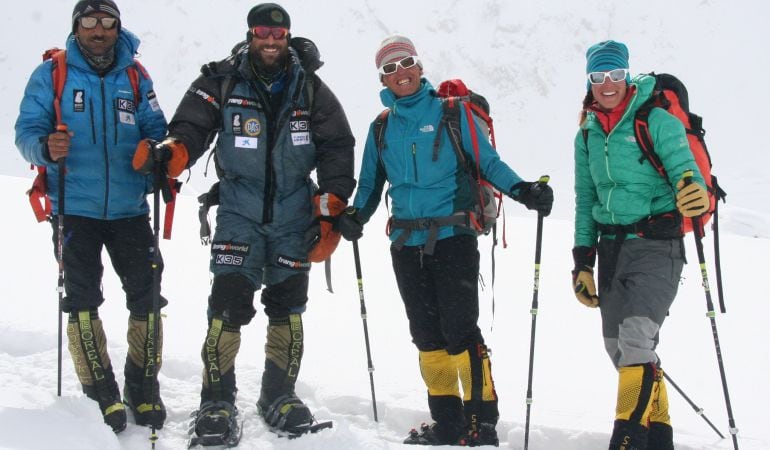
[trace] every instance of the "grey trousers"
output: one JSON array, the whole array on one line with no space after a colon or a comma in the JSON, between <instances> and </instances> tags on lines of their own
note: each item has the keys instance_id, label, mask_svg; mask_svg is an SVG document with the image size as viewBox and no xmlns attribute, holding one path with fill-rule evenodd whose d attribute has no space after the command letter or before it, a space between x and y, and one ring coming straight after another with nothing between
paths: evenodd
<instances>
[{"instance_id":1,"label":"grey trousers","mask_svg":"<svg viewBox=\"0 0 770 450\"><path fill-rule=\"evenodd\" d=\"M645 363L658 363L658 357L654 350L658 343L660 328L676 295L684 261L682 239L656 240L638 238L625 240L616 255L614 239L602 239L599 245L599 273L614 262L614 273L611 279L600 283L599 290L603 337L606 350L616 368Z\"/></svg>"}]
</instances>

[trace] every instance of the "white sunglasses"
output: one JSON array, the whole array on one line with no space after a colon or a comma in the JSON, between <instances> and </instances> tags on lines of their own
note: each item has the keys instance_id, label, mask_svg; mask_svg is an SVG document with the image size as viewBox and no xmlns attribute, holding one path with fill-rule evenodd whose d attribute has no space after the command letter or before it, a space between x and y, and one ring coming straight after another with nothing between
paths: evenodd
<instances>
[{"instance_id":1,"label":"white sunglasses","mask_svg":"<svg viewBox=\"0 0 770 450\"><path fill-rule=\"evenodd\" d=\"M392 74L396 72L399 66L403 69L408 69L420 63L419 57L414 56L408 56L398 61L385 64L381 66L378 70L381 75L387 75Z\"/></svg>"},{"instance_id":2,"label":"white sunglasses","mask_svg":"<svg viewBox=\"0 0 770 450\"><path fill-rule=\"evenodd\" d=\"M608 77L612 82L617 82L621 81L625 79L628 73L628 69L624 68L619 69L615 69L607 72L601 71L588 73L587 77L590 83L596 85L603 84Z\"/></svg>"}]
</instances>

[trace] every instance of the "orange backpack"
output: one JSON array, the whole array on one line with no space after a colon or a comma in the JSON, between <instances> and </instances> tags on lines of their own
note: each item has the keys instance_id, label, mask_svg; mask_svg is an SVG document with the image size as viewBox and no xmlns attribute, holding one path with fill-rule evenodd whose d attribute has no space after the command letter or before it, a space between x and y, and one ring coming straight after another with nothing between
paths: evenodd
<instances>
[{"instance_id":1,"label":"orange backpack","mask_svg":"<svg viewBox=\"0 0 770 450\"><path fill-rule=\"evenodd\" d=\"M668 179L665 169L654 149L654 144L649 131L649 112L656 107L663 108L682 122L685 128L690 149L700 172L706 182L710 203L709 210L700 217L700 236L704 235L704 226L716 213L718 201L726 199L726 194L717 183L717 178L711 172L712 162L704 140L705 132L702 126L702 117L690 112L688 94L685 85L673 75L650 73L657 81L651 98L642 105L636 113L634 121L634 129L637 142L643 154L640 162L644 159L648 160L660 175ZM685 233L693 230L692 220L688 218L683 218L683 226Z\"/></svg>"}]
</instances>

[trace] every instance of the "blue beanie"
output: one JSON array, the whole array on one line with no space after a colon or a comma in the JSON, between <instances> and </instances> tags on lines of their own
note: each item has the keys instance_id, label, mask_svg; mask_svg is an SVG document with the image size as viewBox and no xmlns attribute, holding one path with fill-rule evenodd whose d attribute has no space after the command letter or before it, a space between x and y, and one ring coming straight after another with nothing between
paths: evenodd
<instances>
[{"instance_id":1,"label":"blue beanie","mask_svg":"<svg viewBox=\"0 0 770 450\"><path fill-rule=\"evenodd\" d=\"M622 68L629 69L629 54L628 49L624 43L611 40L607 40L598 43L590 47L586 53L586 73L601 71L609 71L615 69ZM629 73L626 78L626 82L630 84L631 78ZM588 83L588 89L590 89L590 83Z\"/></svg>"}]
</instances>

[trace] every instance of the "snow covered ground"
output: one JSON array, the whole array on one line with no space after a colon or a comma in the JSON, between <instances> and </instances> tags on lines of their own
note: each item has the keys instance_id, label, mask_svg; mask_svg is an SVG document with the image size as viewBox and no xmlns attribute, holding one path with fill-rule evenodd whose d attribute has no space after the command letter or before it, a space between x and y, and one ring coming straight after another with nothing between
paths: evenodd
<instances>
[{"instance_id":1,"label":"snow covered ground","mask_svg":"<svg viewBox=\"0 0 770 450\"><path fill-rule=\"evenodd\" d=\"M770 272L770 205L764 195L770 187L766 149L754 141L767 99L757 80L770 64L762 45L770 36L765 23L770 7L761 1L654 1L637 4L558 0L541 5L518 1L283 1L292 16L293 32L316 40L326 63L319 73L332 86L345 107L359 142L363 142L369 121L381 110L373 56L380 39L391 32L403 32L414 39L432 81L460 76L491 100L501 155L526 179L549 173L557 196L554 215L545 221L530 438L530 449L592 450L606 448L613 419L616 375L603 350L598 312L581 307L570 294L572 183L571 145L584 86L584 51L590 43L610 37L627 42L631 50L632 71L676 72L689 86L692 108L704 116L715 169L730 196L721 211L723 274L728 312L716 319L741 449L770 449L767 415L770 331L764 322L770 311L762 281ZM43 49L64 43L73 2L47 1L16 4L14 13L0 18L0 83L0 137L7 147L0 155L0 189L5 192L1 228L6 243L0 278L0 449L149 449L149 429L131 426L117 437L103 425L96 405L82 395L65 348L62 397L56 397L56 270L49 226L35 223L24 196L31 177L13 144L13 128L23 88ZM238 360L239 406L246 418L242 449L355 449L399 448L408 429L429 420L424 390L386 250L385 211L382 207L360 242L379 421L374 423L352 248L342 242L333 262L334 295L326 292L321 265L312 271L309 309L305 317L306 349L298 391L319 418L334 420L334 429L291 441L275 437L256 417L266 319L262 311L245 330ZM199 244L195 196L213 181L203 177L201 160L178 201L173 240L161 242L166 268L162 292L172 301L165 311L166 341L160 381L169 416L157 445L158 449L184 448L190 412L198 405L201 364L198 356L205 331L206 298L209 292L208 249ZM507 200L507 250L498 247L494 318L489 287L482 294L481 325L492 352L493 371L500 400L500 447L523 449L535 227L534 215ZM245 15L254 2L220 1L214 13L206 0L122 0L123 24L143 38L142 61L152 73L163 109L170 115L201 64L224 56L245 31ZM688 263L678 297L663 328L659 352L668 373L726 436L727 420L715 352L694 246L688 237ZM721 440L674 390L669 388L677 449L732 449L730 438ZM127 314L117 278L108 266L104 279L105 305L101 310L118 379L122 380ZM482 274L490 284L488 238L482 241ZM707 261L714 257L707 244Z\"/></svg>"}]
</instances>

